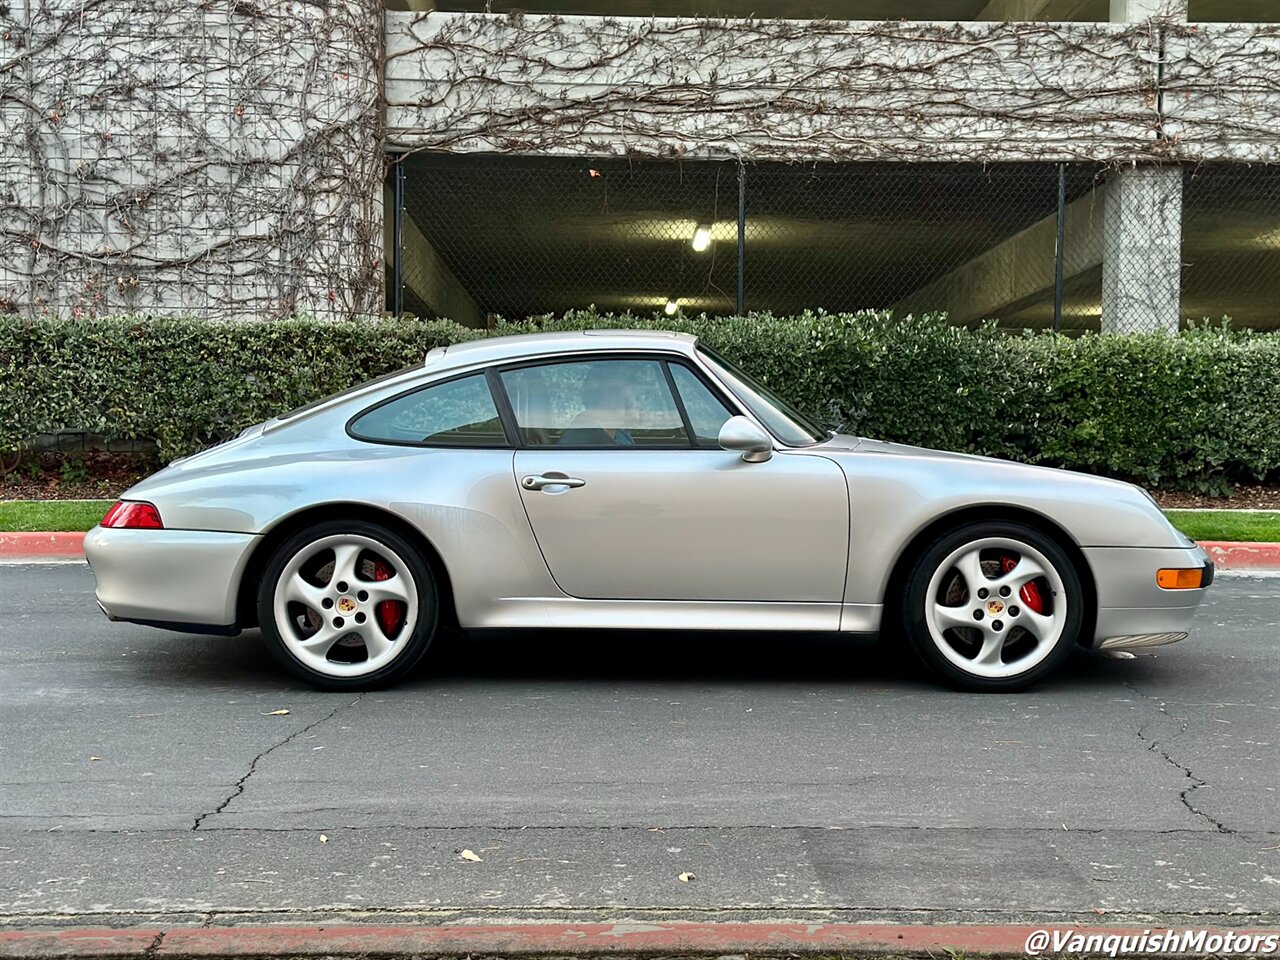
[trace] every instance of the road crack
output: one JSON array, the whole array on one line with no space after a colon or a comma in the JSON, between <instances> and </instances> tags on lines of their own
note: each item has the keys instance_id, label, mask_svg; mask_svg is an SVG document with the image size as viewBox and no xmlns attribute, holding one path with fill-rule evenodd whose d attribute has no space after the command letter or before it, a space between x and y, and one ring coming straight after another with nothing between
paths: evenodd
<instances>
[{"instance_id":1,"label":"road crack","mask_svg":"<svg viewBox=\"0 0 1280 960\"><path fill-rule=\"evenodd\" d=\"M244 793L248 782L255 772L260 761L275 751L285 746L297 738L326 723L344 710L355 707L363 698L365 694L361 694L349 703L340 705L323 717L301 728L263 750L251 760L247 772L234 785L232 791L214 810L203 813L196 817L191 831L198 831L206 819L222 812L238 797Z\"/></svg>"},{"instance_id":2,"label":"road crack","mask_svg":"<svg viewBox=\"0 0 1280 960\"><path fill-rule=\"evenodd\" d=\"M143 957L147 960L154 960L161 945L166 935L166 931L160 930L143 952Z\"/></svg>"},{"instance_id":3,"label":"road crack","mask_svg":"<svg viewBox=\"0 0 1280 960\"><path fill-rule=\"evenodd\" d=\"M1191 814L1209 824L1218 833L1231 835L1237 832L1192 803L1192 794L1198 789L1209 786L1208 781L1195 774L1189 766L1175 758L1163 745L1166 738L1154 738L1146 734L1152 720L1140 725L1137 734L1139 740L1146 745L1147 749L1161 757L1166 763L1178 770L1190 781L1189 785L1179 793L1179 800ZM1167 702L1143 691L1131 682L1126 682L1126 686L1138 696L1157 705L1157 711L1161 718L1177 723L1179 727L1177 735L1185 734L1188 729L1187 719L1169 714Z\"/></svg>"}]
</instances>

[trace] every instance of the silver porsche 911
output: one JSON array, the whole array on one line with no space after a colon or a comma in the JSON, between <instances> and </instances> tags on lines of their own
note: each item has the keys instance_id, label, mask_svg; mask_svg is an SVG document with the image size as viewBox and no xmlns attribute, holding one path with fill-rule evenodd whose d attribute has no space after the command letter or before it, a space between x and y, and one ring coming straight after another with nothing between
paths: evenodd
<instances>
[{"instance_id":1,"label":"silver porsche 911","mask_svg":"<svg viewBox=\"0 0 1280 960\"><path fill-rule=\"evenodd\" d=\"M227 636L258 625L274 657L296 675L327 689L385 684L415 666L440 628L607 628L834 631L898 636L944 682L975 690L1011 690L1046 677L1076 648L1123 649L1182 640L1214 574L1206 553L1172 526L1145 492L1128 482L828 433L693 337L653 332L595 331L486 339L432 350L423 363L247 429L236 438L173 463L131 489L84 540L101 607L110 619Z\"/></svg>"}]
</instances>

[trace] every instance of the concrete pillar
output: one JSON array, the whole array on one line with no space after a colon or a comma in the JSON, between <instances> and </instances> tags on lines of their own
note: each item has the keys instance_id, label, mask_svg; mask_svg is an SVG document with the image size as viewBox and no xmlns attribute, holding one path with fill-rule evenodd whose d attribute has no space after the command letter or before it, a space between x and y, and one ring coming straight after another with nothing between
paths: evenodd
<instances>
[{"instance_id":1,"label":"concrete pillar","mask_svg":"<svg viewBox=\"0 0 1280 960\"><path fill-rule=\"evenodd\" d=\"M1182 169L1176 166L1119 169L1107 183L1104 213L1102 293L1102 331L1128 333L1154 331L1177 332L1180 314L1182 191Z\"/></svg>"},{"instance_id":2,"label":"concrete pillar","mask_svg":"<svg viewBox=\"0 0 1280 960\"><path fill-rule=\"evenodd\" d=\"M1182 190L1182 171L1179 166L1122 168L1110 178L1105 198L1101 324L1104 332L1177 331L1180 311ZM1157 17L1186 21L1188 0L1110 0L1110 22L1135 22Z\"/></svg>"}]
</instances>

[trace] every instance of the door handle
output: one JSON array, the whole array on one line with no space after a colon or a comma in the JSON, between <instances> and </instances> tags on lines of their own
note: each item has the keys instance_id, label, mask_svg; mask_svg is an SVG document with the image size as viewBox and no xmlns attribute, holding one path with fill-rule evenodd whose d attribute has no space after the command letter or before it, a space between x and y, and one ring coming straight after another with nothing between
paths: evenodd
<instances>
[{"instance_id":1,"label":"door handle","mask_svg":"<svg viewBox=\"0 0 1280 960\"><path fill-rule=\"evenodd\" d=\"M536 475L525 476L522 480L522 486L528 490L539 490L551 486L560 486L568 488L575 488L584 486L587 482L583 479L554 474Z\"/></svg>"}]
</instances>

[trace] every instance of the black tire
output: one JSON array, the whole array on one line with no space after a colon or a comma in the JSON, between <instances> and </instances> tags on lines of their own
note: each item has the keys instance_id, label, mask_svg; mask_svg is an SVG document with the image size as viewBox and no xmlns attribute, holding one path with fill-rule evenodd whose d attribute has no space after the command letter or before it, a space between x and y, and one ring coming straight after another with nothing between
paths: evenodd
<instances>
[{"instance_id":1,"label":"black tire","mask_svg":"<svg viewBox=\"0 0 1280 960\"><path fill-rule=\"evenodd\" d=\"M1058 542L1033 527L1017 522L980 521L966 524L941 536L923 550L909 571L901 598L901 621L908 647L932 674L956 689L980 692L1007 692L1024 689L1051 675L1069 658L1078 641L1085 615L1085 599L1078 570ZM1048 578L1037 582L1037 590L1049 589L1046 601L1062 619L1062 627L1056 641L1037 643L1033 634L1025 630L1015 638L1019 643L1030 637L1034 649L1024 657L1029 664L1026 670L1017 670L1017 658L993 668L1012 671L1002 676L981 676L969 671L982 669L976 655L970 668L959 667L954 659L964 660L969 650L979 647L985 635L1002 644L1009 644L1018 621L1007 619L1009 615L990 617L990 626L1001 628L1010 623L1005 641L990 633L987 625L950 632L941 630L937 639L925 610L937 600L928 594L936 573L945 587L956 590L956 574L964 584L964 576L948 560L959 550L992 540L1022 544L1038 552L1052 566L1062 590L1055 589ZM959 610L982 606L989 601L1000 606L1001 598L992 593L990 601L973 599L966 588ZM1018 608L1017 594L1005 599L1007 611L1019 611L1025 623L1029 614ZM952 657L942 651L942 643L951 647ZM965 638L972 638L972 647L965 647ZM952 573L940 570L944 562ZM983 548L998 552L1002 547ZM1005 657L1003 649L996 656Z\"/></svg>"},{"instance_id":2,"label":"black tire","mask_svg":"<svg viewBox=\"0 0 1280 960\"><path fill-rule=\"evenodd\" d=\"M403 677L418 664L431 646L439 626L439 603L435 577L419 550L398 533L376 524L360 520L332 520L304 529L290 537L276 549L265 569L258 594L258 616L264 640L273 658L291 674L321 689L336 691L365 690L387 685ZM276 591L282 575L293 559L327 538L344 535L365 538L390 551L403 563L411 577L417 600L415 622L406 635L396 637L395 644L403 644L385 666L359 676L332 676L314 668L292 652L285 631L294 632L287 623L282 630L276 616Z\"/></svg>"}]
</instances>

